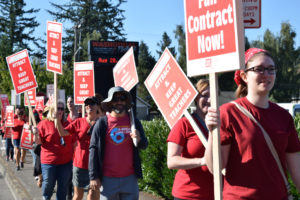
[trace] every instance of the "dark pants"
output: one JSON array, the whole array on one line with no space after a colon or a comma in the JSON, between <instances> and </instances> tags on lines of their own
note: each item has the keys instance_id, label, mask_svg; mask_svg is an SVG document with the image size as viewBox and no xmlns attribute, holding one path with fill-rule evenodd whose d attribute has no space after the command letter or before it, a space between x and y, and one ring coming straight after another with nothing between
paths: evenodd
<instances>
[{"instance_id":1,"label":"dark pants","mask_svg":"<svg viewBox=\"0 0 300 200\"><path fill-rule=\"evenodd\" d=\"M43 180L42 189L43 199L46 200L50 200L53 193L53 190L57 180L57 188L56 199L59 200L65 200L66 198L67 190L69 182L70 177L72 173L72 162L67 163L59 165L47 164L41 164Z\"/></svg>"},{"instance_id":2,"label":"dark pants","mask_svg":"<svg viewBox=\"0 0 300 200\"><path fill-rule=\"evenodd\" d=\"M7 158L11 157L9 158L13 159L14 153L14 148L12 143L12 139L10 138L6 138L6 154Z\"/></svg>"}]
</instances>

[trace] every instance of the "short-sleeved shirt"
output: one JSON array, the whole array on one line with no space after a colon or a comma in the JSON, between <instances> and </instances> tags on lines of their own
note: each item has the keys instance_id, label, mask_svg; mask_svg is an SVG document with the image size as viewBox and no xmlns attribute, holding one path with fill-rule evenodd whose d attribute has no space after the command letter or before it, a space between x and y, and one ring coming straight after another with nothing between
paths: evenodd
<instances>
[{"instance_id":1,"label":"short-sleeved shirt","mask_svg":"<svg viewBox=\"0 0 300 200\"><path fill-rule=\"evenodd\" d=\"M86 118L78 118L66 127L67 128L64 129L77 138L77 145L75 149L73 163L74 166L79 168L88 169L89 150L90 138L91 136L87 134L91 126L90 125L87 121Z\"/></svg>"},{"instance_id":2,"label":"short-sleeved shirt","mask_svg":"<svg viewBox=\"0 0 300 200\"><path fill-rule=\"evenodd\" d=\"M172 192L172 196L182 199L201 199L214 200L214 192L213 177L206 166L202 166L197 168L189 169L179 169L176 174L173 185ZM205 148L189 122L185 117L179 119L172 129L168 137L167 142L172 142L177 144L183 147L182 151L181 156L185 158L200 158L204 156ZM207 138L208 132L196 118L194 118L203 133Z\"/></svg>"},{"instance_id":3,"label":"short-sleeved shirt","mask_svg":"<svg viewBox=\"0 0 300 200\"><path fill-rule=\"evenodd\" d=\"M25 121L23 120L19 120L17 116L15 116L14 119L14 127L12 127L12 131L13 139L21 139L21 138L23 127L25 123Z\"/></svg>"},{"instance_id":4,"label":"short-sleeved shirt","mask_svg":"<svg viewBox=\"0 0 300 200\"><path fill-rule=\"evenodd\" d=\"M53 121L50 121L46 119L47 120L42 120L37 126L42 143L41 148L41 163L44 164L65 164L71 161L72 160L73 152L72 137L71 135L63 137L65 145L62 145L60 136L57 129L56 129ZM65 127L69 124L66 120L62 125Z\"/></svg>"},{"instance_id":5,"label":"short-sleeved shirt","mask_svg":"<svg viewBox=\"0 0 300 200\"><path fill-rule=\"evenodd\" d=\"M226 174L224 182L223 197L224 200L229 199L287 199L287 194L286 187L275 160L270 151L264 138L263 134L258 126L238 109L233 103L227 103L220 107L221 126L220 130L222 146L230 143L231 147L226 168ZM267 109L257 107L252 104L244 97L235 101L244 107L256 118L266 131L270 137L275 148L278 154L283 167L286 171L286 153L300 152L300 144L293 120L288 112L274 103L270 102Z\"/></svg>"},{"instance_id":6,"label":"short-sleeved shirt","mask_svg":"<svg viewBox=\"0 0 300 200\"><path fill-rule=\"evenodd\" d=\"M132 140L130 136L131 129L129 116L127 115L120 117L112 117L111 115L107 115L108 123L107 131L105 141L105 151L103 165L103 175L110 177L125 177L134 174L133 157L133 144Z\"/></svg>"}]
</instances>

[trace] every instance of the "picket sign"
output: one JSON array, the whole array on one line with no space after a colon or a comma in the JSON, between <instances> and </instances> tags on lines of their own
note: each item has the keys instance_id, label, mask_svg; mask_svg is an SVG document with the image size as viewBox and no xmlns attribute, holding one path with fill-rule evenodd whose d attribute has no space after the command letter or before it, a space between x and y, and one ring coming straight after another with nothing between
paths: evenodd
<instances>
[{"instance_id":1,"label":"picket sign","mask_svg":"<svg viewBox=\"0 0 300 200\"><path fill-rule=\"evenodd\" d=\"M129 92L138 82L138 76L137 74L135 61L133 47L131 47L121 58L114 67L113 70L113 74L115 86L120 86L122 87ZM130 114L131 130L132 132L137 129L136 128L134 118L133 108L130 109ZM133 137L133 142L136 147L137 147L137 139Z\"/></svg>"},{"instance_id":2,"label":"picket sign","mask_svg":"<svg viewBox=\"0 0 300 200\"><path fill-rule=\"evenodd\" d=\"M14 127L14 106L6 106L6 110L5 117L6 118L5 125L7 127Z\"/></svg>"},{"instance_id":3,"label":"picket sign","mask_svg":"<svg viewBox=\"0 0 300 200\"><path fill-rule=\"evenodd\" d=\"M33 147L33 136L32 132L29 127L30 127L30 125L26 123L27 124L24 124L22 132L21 141L21 145L20 143L21 148L30 149L34 148Z\"/></svg>"},{"instance_id":4,"label":"picket sign","mask_svg":"<svg viewBox=\"0 0 300 200\"><path fill-rule=\"evenodd\" d=\"M211 106L217 110L218 110L218 90L217 73L236 70L244 68L244 31L242 1L238 0L212 0L208 1L200 0L184 0L185 11L187 63L187 73L190 77L209 74ZM222 200L222 188L221 165L221 153L219 129L215 128L212 132L213 144L213 160L214 182L214 198L217 200Z\"/></svg>"},{"instance_id":5,"label":"picket sign","mask_svg":"<svg viewBox=\"0 0 300 200\"><path fill-rule=\"evenodd\" d=\"M15 90L16 90L17 95L18 94L25 92L25 98L27 98L28 105L29 111L29 117L32 117L32 120L36 127L36 122L33 116L32 108L31 105L28 93L28 91L36 88L37 87L37 83L35 77L29 58L27 49L25 49L21 51L7 57L6 58L6 59Z\"/></svg>"}]
</instances>

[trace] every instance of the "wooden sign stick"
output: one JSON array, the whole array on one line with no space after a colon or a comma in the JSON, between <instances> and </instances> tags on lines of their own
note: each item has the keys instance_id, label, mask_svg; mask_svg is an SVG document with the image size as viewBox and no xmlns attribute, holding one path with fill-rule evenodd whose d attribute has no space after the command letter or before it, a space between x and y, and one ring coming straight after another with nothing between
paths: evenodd
<instances>
[{"instance_id":1,"label":"wooden sign stick","mask_svg":"<svg viewBox=\"0 0 300 200\"><path fill-rule=\"evenodd\" d=\"M214 185L214 196L216 200L222 200L222 186L221 165L221 156L220 137L220 133L219 128L215 128L212 132L213 144L213 165ZM215 73L211 73L209 74L209 78L211 101L211 107L217 110L218 108L218 83L217 74Z\"/></svg>"},{"instance_id":2,"label":"wooden sign stick","mask_svg":"<svg viewBox=\"0 0 300 200\"><path fill-rule=\"evenodd\" d=\"M57 74L58 73L54 72L54 95L53 104L55 113L57 113ZM57 119L55 116L55 127L57 127Z\"/></svg>"}]
</instances>

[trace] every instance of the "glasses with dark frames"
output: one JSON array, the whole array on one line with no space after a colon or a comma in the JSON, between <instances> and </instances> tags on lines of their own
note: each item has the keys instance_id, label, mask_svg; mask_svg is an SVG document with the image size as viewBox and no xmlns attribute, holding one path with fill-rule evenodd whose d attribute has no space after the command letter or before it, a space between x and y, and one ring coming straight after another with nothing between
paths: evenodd
<instances>
[{"instance_id":1,"label":"glasses with dark frames","mask_svg":"<svg viewBox=\"0 0 300 200\"><path fill-rule=\"evenodd\" d=\"M264 73L266 70L269 75L274 75L276 73L277 69L273 66L268 67L260 66L256 66L245 70L245 72L252 71L256 73L263 74L264 74Z\"/></svg>"},{"instance_id":2,"label":"glasses with dark frames","mask_svg":"<svg viewBox=\"0 0 300 200\"><path fill-rule=\"evenodd\" d=\"M64 111L64 108L62 107L57 107L57 110Z\"/></svg>"}]
</instances>

